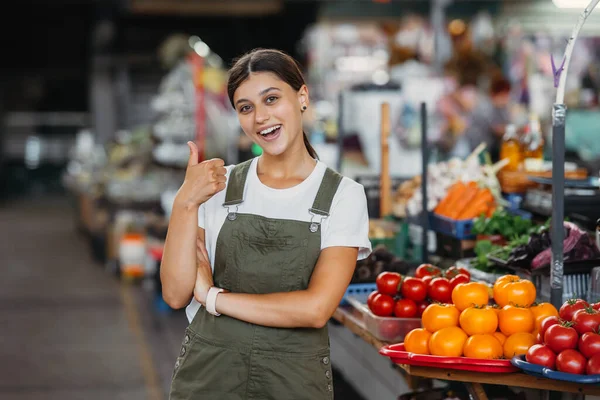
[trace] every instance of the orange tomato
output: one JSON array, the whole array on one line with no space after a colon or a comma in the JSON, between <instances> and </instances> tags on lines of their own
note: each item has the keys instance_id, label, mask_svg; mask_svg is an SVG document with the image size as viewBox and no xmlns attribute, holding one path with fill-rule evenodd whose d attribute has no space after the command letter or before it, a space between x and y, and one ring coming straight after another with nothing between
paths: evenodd
<instances>
[{"instance_id":1,"label":"orange tomato","mask_svg":"<svg viewBox=\"0 0 600 400\"><path fill-rule=\"evenodd\" d=\"M496 313L492 308L484 307L469 307L460 314L459 320L460 326L468 335L487 334L492 334L498 329L498 317Z\"/></svg>"},{"instance_id":2,"label":"orange tomato","mask_svg":"<svg viewBox=\"0 0 600 400\"><path fill-rule=\"evenodd\" d=\"M539 330L541 326L541 322L547 317L552 316L560 317L558 311L551 303L540 303L531 306L530 309L534 317L535 325L535 329Z\"/></svg>"},{"instance_id":3,"label":"orange tomato","mask_svg":"<svg viewBox=\"0 0 600 400\"><path fill-rule=\"evenodd\" d=\"M454 357L460 357L463 353L463 348L468 336L461 328L454 326L441 329L434 333L432 335L429 341L429 350L432 355Z\"/></svg>"},{"instance_id":4,"label":"orange tomato","mask_svg":"<svg viewBox=\"0 0 600 400\"><path fill-rule=\"evenodd\" d=\"M534 330L535 326L533 315L529 308L519 307L511 305L505 305L499 313L499 328L502 333L507 336L522 332L530 333Z\"/></svg>"},{"instance_id":5,"label":"orange tomato","mask_svg":"<svg viewBox=\"0 0 600 400\"><path fill-rule=\"evenodd\" d=\"M439 330L447 327L458 326L459 320L459 311L454 305L448 304L430 304L424 311L422 315L422 326L428 331L433 333Z\"/></svg>"},{"instance_id":6,"label":"orange tomato","mask_svg":"<svg viewBox=\"0 0 600 400\"><path fill-rule=\"evenodd\" d=\"M536 344L536 339L531 333L521 332L520 333L516 333L507 337L505 342L503 348L504 357L509 359L517 355L526 354L529 348L535 344Z\"/></svg>"},{"instance_id":7,"label":"orange tomato","mask_svg":"<svg viewBox=\"0 0 600 400\"><path fill-rule=\"evenodd\" d=\"M503 355L503 346L495 336L488 334L477 334L469 337L465 343L463 352L465 357L484 359L500 359Z\"/></svg>"},{"instance_id":8,"label":"orange tomato","mask_svg":"<svg viewBox=\"0 0 600 400\"><path fill-rule=\"evenodd\" d=\"M516 275L504 275L496 280L493 286L493 290L495 294L497 288L502 285L510 281L520 279L520 277Z\"/></svg>"},{"instance_id":9,"label":"orange tomato","mask_svg":"<svg viewBox=\"0 0 600 400\"><path fill-rule=\"evenodd\" d=\"M488 288L484 283L476 282L466 283L459 284L452 290L452 301L458 310L462 311L471 306L483 306L487 305L489 301Z\"/></svg>"},{"instance_id":10,"label":"orange tomato","mask_svg":"<svg viewBox=\"0 0 600 400\"><path fill-rule=\"evenodd\" d=\"M422 354L426 355L430 354L429 349L429 341L432 335L433 334L424 329L420 328L411 330L405 337L404 343L405 348L407 352L418 354Z\"/></svg>"},{"instance_id":11,"label":"orange tomato","mask_svg":"<svg viewBox=\"0 0 600 400\"><path fill-rule=\"evenodd\" d=\"M497 331L498 332L494 332L493 335L500 343L501 345L505 345L504 344L506 340L506 336L502 333Z\"/></svg>"},{"instance_id":12,"label":"orange tomato","mask_svg":"<svg viewBox=\"0 0 600 400\"><path fill-rule=\"evenodd\" d=\"M494 287L494 300L500 307L504 307L506 305L516 305L524 307L529 307L535 302L536 296L536 289L532 282L528 280L523 280L517 277L513 279L511 274L510 278L500 282L497 281ZM501 278L499 279L507 278L506 277Z\"/></svg>"}]
</instances>

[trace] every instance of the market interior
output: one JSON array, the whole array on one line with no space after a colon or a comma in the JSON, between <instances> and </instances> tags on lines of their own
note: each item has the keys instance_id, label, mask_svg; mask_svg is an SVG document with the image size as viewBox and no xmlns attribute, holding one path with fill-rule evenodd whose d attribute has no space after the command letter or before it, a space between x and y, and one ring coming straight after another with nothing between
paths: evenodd
<instances>
[{"instance_id":1,"label":"market interior","mask_svg":"<svg viewBox=\"0 0 600 400\"><path fill-rule=\"evenodd\" d=\"M0 308L0 398L13 400L60 399L166 399L187 323L184 310L173 310L163 300L159 275L161 257L174 197L184 178L191 140L199 145L201 159L221 158L230 166L260 155L262 150L243 133L226 94L227 70L236 57L254 48L278 48L297 59L310 89L311 104L303 115L305 131L323 163L362 184L368 201L372 255L358 262L346 294L329 323L334 398L351 400L434 399L526 399L600 396L600 81L600 11L593 0L241 0L205 1L171 0L51 1L24 0L14 5L1 29L4 54L0 71ZM559 326L575 336L572 346L555 343L552 324L560 319L571 321ZM552 109L562 88L567 113L561 126ZM564 157L564 176L556 176L556 152ZM568 44L578 20L585 22L577 37ZM564 211L564 222L550 222Z\"/></svg>"}]
</instances>

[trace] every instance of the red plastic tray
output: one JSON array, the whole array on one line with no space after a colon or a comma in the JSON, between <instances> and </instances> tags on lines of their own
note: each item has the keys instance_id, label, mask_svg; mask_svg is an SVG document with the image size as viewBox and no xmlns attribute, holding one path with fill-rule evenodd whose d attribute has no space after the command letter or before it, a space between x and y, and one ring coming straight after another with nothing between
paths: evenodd
<instances>
[{"instance_id":1,"label":"red plastic tray","mask_svg":"<svg viewBox=\"0 0 600 400\"><path fill-rule=\"evenodd\" d=\"M389 357L394 363L428 367L490 373L507 373L520 371L519 369L512 365L510 360L491 360L462 357L450 357L427 355L416 354L405 351L404 344L400 343L382 347L379 352L383 355Z\"/></svg>"}]
</instances>

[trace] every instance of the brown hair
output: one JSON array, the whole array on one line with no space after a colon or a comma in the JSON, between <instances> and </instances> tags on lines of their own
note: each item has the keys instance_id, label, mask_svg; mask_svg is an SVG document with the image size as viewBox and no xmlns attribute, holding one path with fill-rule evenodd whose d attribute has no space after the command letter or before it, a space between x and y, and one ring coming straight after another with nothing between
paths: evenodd
<instances>
[{"instance_id":1,"label":"brown hair","mask_svg":"<svg viewBox=\"0 0 600 400\"><path fill-rule=\"evenodd\" d=\"M236 90L253 72L271 72L277 76L297 91L305 84L305 80L295 59L281 51L272 49L254 49L235 60L233 65L229 71L227 87L230 103L234 106L233 98ZM312 158L318 159L318 155L311 145L305 132L303 132L303 137L306 148Z\"/></svg>"}]
</instances>

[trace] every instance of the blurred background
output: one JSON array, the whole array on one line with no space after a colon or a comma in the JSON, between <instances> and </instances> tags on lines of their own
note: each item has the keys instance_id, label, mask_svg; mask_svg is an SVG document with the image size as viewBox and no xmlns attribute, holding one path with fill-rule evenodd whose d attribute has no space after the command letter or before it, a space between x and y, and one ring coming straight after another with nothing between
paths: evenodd
<instances>
[{"instance_id":1,"label":"blurred background","mask_svg":"<svg viewBox=\"0 0 600 400\"><path fill-rule=\"evenodd\" d=\"M184 312L169 309L161 299L158 269L173 197L183 180L188 155L187 140L197 141L203 158L220 157L232 165L262 153L244 135L226 96L227 69L235 57L256 47L274 47L289 53L300 62L311 92L311 106L305 115L306 130L322 162L365 185L371 217L379 217L377 193L381 166L381 102L390 103L389 173L395 188L420 174L423 151L421 105L426 104L426 146L431 163L466 157L482 142L492 163L500 159L503 143L518 141L530 152L528 168L541 173L551 167L551 113L555 95L551 58L559 66L571 31L587 0L321 0L21 0L3 15L0 73L0 267L0 399L165 399L186 322ZM591 14L576 44L567 80L566 167L596 177L600 168L600 11ZM336 396L342 399L379 398L336 366ZM400 190L394 197L395 215L401 218L417 213ZM528 188L502 180L506 192L522 193ZM389 388L399 396L402 389Z\"/></svg>"}]
</instances>

